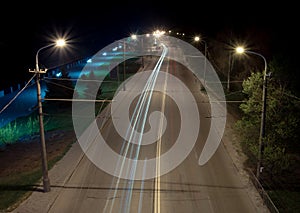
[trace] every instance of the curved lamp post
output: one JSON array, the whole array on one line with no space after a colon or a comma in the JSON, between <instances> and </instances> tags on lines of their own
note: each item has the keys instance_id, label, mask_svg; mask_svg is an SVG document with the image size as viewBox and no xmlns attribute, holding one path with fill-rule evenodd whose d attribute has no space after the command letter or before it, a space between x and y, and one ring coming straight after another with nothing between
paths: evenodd
<instances>
[{"instance_id":1,"label":"curved lamp post","mask_svg":"<svg viewBox=\"0 0 300 213\"><path fill-rule=\"evenodd\" d=\"M46 73L48 69L39 69L39 62L38 60L39 52L44 49L54 46L60 46L60 47L65 45L65 41L61 39L60 39L55 42L57 43L52 43L43 47L40 48L37 52L35 57L36 63L36 69L32 70L29 70L29 72L33 72L36 73L36 77L37 93L39 115L40 135L41 152L42 162L42 166L43 182L44 192L49 192L50 190L50 183L48 175L47 155L46 150L45 138L43 120L43 116L42 105L41 96L40 75L42 73Z\"/></svg>"},{"instance_id":2,"label":"curved lamp post","mask_svg":"<svg viewBox=\"0 0 300 213\"><path fill-rule=\"evenodd\" d=\"M265 132L265 128L266 110L266 106L267 86L267 73L266 75L267 67L267 62L264 56L259 53L254 52L252 51L246 50L242 47L240 46L236 48L236 53L240 54L247 53L254 54L260 57L264 60L264 64L263 81L263 88L262 101L261 120L260 132L259 141L259 149L257 166L256 175L257 179L259 179L260 173L261 173L263 169L262 162L262 157L264 146Z\"/></svg>"}]
</instances>

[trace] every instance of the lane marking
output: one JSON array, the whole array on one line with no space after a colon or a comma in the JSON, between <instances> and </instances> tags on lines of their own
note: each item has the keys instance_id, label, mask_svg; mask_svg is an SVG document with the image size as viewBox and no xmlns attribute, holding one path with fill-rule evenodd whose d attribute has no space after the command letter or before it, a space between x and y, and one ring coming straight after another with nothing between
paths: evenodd
<instances>
[{"instance_id":1,"label":"lane marking","mask_svg":"<svg viewBox=\"0 0 300 213\"><path fill-rule=\"evenodd\" d=\"M157 143L156 154L156 170L155 187L155 191L154 208L154 212L156 213L160 213L160 169L161 161L160 163L161 147L162 137L160 137ZM162 102L162 114L164 114L165 110L165 104L166 96L164 92ZM163 119L160 120L159 131L159 135L162 135L163 128ZM164 86L164 91L166 91L167 87L167 82L168 76L166 76ZM166 71L168 72L169 68L169 59L168 61L167 67Z\"/></svg>"}]
</instances>

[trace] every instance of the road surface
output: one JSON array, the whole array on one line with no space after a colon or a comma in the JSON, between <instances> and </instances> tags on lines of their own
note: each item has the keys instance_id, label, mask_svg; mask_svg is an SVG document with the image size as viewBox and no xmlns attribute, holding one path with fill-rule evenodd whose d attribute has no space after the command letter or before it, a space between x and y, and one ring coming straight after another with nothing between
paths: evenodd
<instances>
[{"instance_id":1,"label":"road surface","mask_svg":"<svg viewBox=\"0 0 300 213\"><path fill-rule=\"evenodd\" d=\"M35 206L30 210L54 213L79 213L83 212L98 213L147 213L216 212L245 213L262 212L254 203L250 196L246 186L242 183L239 174L223 144L219 145L216 151L204 166L198 163L210 131L213 116L220 116L212 114L212 108L206 93L201 92L201 84L194 74L185 66L173 60L169 56L182 54L179 49L166 45L162 50L161 57L144 57L145 68L136 74L136 78L127 80L125 89L120 89L114 99L117 107L112 107L113 102L93 121L94 128L87 128L78 139L82 149L77 155L78 160L63 166L66 170L70 169L68 177L51 185L53 191L40 195L33 193L36 199L42 199L53 193L57 193L54 198L46 200L46 205L41 201L39 205L35 199L31 200L26 204ZM25 205L21 206L13 212L21 213ZM176 148L178 149L168 158L164 157ZM195 145L188 149L189 143L195 139ZM200 125L194 124L193 119L200 120ZM106 145L101 144L100 135L105 141ZM112 156L120 156L117 163ZM78 117L78 121L84 123L84 118ZM143 91L137 96L135 91ZM130 120L130 124L121 119ZM174 163L182 157L182 161ZM186 87L182 86L179 82L183 83ZM129 100L130 106L126 107ZM178 143L181 138L185 139ZM183 128L185 132L181 134ZM195 114L195 105L197 109Z\"/></svg>"},{"instance_id":2,"label":"road surface","mask_svg":"<svg viewBox=\"0 0 300 213\"><path fill-rule=\"evenodd\" d=\"M133 145L125 142L115 129L112 119L107 120L100 132L111 149L130 158L147 159L156 158L156 177L143 180L133 180L116 177L98 168L88 157L84 156L76 167L68 181L48 212L141 212L146 213L161 212L165 213L184 212L260 212L254 205L240 179L237 171L223 145L219 146L216 152L206 165L200 166L198 161L209 131L211 118L210 107L206 97L200 91L200 84L190 70L174 61L164 58L159 71L174 75L187 85L196 100L201 126L195 146L185 160L173 170L165 174L160 174L160 168L164 163L158 157L172 148L176 140L179 136L181 119L178 107L171 98L160 92L153 92L148 112L159 111L164 113L168 126L162 137L155 142L144 146L137 144ZM183 91L179 91L175 81L166 75L155 83L168 90L184 99L186 95ZM147 121L143 131L147 132L150 128L154 128L157 132L162 131L162 125L156 123L150 127ZM159 58L153 58L145 65L145 70L153 70ZM128 97L133 89L126 91L119 91ZM172 49L168 49L168 54L177 54ZM134 107L130 107L130 115L134 115ZM124 144L129 147L128 152L124 153ZM192 103L187 100L186 104L188 109L188 105ZM139 103L135 98L133 105ZM140 87L138 81L135 86ZM142 127L138 126L140 132Z\"/></svg>"}]
</instances>

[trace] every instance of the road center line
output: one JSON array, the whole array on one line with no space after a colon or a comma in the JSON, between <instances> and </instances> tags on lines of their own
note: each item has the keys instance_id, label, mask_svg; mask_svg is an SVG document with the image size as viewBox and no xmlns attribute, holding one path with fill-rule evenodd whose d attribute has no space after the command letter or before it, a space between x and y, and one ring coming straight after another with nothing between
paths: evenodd
<instances>
[{"instance_id":1,"label":"road center line","mask_svg":"<svg viewBox=\"0 0 300 213\"><path fill-rule=\"evenodd\" d=\"M155 189L154 208L154 212L156 213L160 213L160 167L161 161L160 163L161 147L161 139L162 137L160 137L157 143L156 154L156 172L155 185ZM164 114L165 108L165 102L166 96L164 92L162 100L162 107L161 105L162 110L162 114ZM163 136L162 135L163 127L163 119L160 119L159 131L159 135ZM164 86L164 91L166 91L167 87L167 81L168 77L166 74ZM167 65L167 71L168 73L169 66L169 62Z\"/></svg>"}]
</instances>

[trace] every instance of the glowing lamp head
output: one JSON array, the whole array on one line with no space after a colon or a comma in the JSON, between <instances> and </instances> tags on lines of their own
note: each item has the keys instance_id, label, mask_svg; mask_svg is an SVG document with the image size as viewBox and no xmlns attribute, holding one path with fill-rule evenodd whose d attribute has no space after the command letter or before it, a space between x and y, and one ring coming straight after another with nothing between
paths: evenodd
<instances>
[{"instance_id":1,"label":"glowing lamp head","mask_svg":"<svg viewBox=\"0 0 300 213\"><path fill-rule=\"evenodd\" d=\"M61 47L65 45L66 43L64 39L59 39L56 41L56 45Z\"/></svg>"},{"instance_id":2,"label":"glowing lamp head","mask_svg":"<svg viewBox=\"0 0 300 213\"><path fill-rule=\"evenodd\" d=\"M133 34L132 36L131 34L131 38L134 40L138 39L137 38L137 35Z\"/></svg>"},{"instance_id":3,"label":"glowing lamp head","mask_svg":"<svg viewBox=\"0 0 300 213\"><path fill-rule=\"evenodd\" d=\"M193 39L197 42L200 41L200 37L198 36L197 36Z\"/></svg>"},{"instance_id":4,"label":"glowing lamp head","mask_svg":"<svg viewBox=\"0 0 300 213\"><path fill-rule=\"evenodd\" d=\"M241 54L245 52L245 49L243 47L239 46L236 48L236 52L239 54Z\"/></svg>"}]
</instances>

